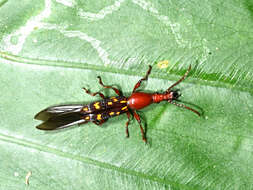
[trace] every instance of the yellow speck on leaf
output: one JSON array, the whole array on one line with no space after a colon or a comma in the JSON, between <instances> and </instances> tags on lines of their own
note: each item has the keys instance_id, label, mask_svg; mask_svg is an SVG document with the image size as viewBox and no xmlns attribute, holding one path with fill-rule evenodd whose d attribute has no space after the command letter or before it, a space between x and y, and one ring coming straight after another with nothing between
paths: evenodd
<instances>
[{"instance_id":1,"label":"yellow speck on leaf","mask_svg":"<svg viewBox=\"0 0 253 190\"><path fill-rule=\"evenodd\" d=\"M169 61L168 60L164 60L159 62L158 61L157 66L162 69L164 68L167 68L169 64Z\"/></svg>"}]
</instances>

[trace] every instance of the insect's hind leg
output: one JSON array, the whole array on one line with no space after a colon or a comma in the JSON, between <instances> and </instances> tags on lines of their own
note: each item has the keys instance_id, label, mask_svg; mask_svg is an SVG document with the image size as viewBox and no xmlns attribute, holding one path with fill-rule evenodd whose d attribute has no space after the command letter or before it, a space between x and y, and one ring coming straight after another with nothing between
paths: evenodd
<instances>
[{"instance_id":1,"label":"insect's hind leg","mask_svg":"<svg viewBox=\"0 0 253 190\"><path fill-rule=\"evenodd\" d=\"M129 133L128 126L130 122L130 116L131 116L130 112L126 112L128 119L128 121L126 123L126 137L128 138L129 137Z\"/></svg>"},{"instance_id":2,"label":"insect's hind leg","mask_svg":"<svg viewBox=\"0 0 253 190\"><path fill-rule=\"evenodd\" d=\"M149 65L149 69L146 74L144 78L140 79L136 84L132 92L133 94L137 89L138 88L139 88L142 82L143 81L147 80L149 75L150 75L152 67L152 66Z\"/></svg>"},{"instance_id":3,"label":"insect's hind leg","mask_svg":"<svg viewBox=\"0 0 253 190\"><path fill-rule=\"evenodd\" d=\"M114 90L115 93L119 96L123 95L122 94L122 92L118 89L114 87L110 86L104 85L100 76L96 77L99 79L99 84L105 88L112 88L110 89Z\"/></svg>"},{"instance_id":4,"label":"insect's hind leg","mask_svg":"<svg viewBox=\"0 0 253 190\"><path fill-rule=\"evenodd\" d=\"M84 88L83 88L87 94L92 95L90 96L94 96L98 95L103 99L105 99L104 93L103 95L101 92L91 93L88 89Z\"/></svg>"},{"instance_id":5,"label":"insect's hind leg","mask_svg":"<svg viewBox=\"0 0 253 190\"><path fill-rule=\"evenodd\" d=\"M99 126L100 126L108 120L109 119L104 119L106 120L94 121L93 122L93 123Z\"/></svg>"}]
</instances>

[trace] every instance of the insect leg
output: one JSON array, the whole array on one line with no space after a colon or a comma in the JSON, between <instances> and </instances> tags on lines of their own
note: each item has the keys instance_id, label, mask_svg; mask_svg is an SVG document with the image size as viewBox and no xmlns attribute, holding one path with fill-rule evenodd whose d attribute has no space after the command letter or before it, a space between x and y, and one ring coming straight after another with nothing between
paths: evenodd
<instances>
[{"instance_id":1,"label":"insect leg","mask_svg":"<svg viewBox=\"0 0 253 190\"><path fill-rule=\"evenodd\" d=\"M99 79L99 84L103 86L105 88L109 88L113 89L116 94L120 96L122 95L122 92L118 89L114 87L110 86L104 85L100 76L96 77Z\"/></svg>"},{"instance_id":2,"label":"insect leg","mask_svg":"<svg viewBox=\"0 0 253 190\"><path fill-rule=\"evenodd\" d=\"M133 94L135 92L137 88L139 88L142 82L143 81L147 80L152 68L153 67L149 65L149 69L146 74L144 78L140 79L136 84L132 92Z\"/></svg>"},{"instance_id":3,"label":"insect leg","mask_svg":"<svg viewBox=\"0 0 253 190\"><path fill-rule=\"evenodd\" d=\"M139 115L137 114L135 110L133 111L134 117L138 122L140 127L140 128L142 136L143 141L146 143L147 143L147 138L146 140L145 134L143 128L141 124L141 120Z\"/></svg>"},{"instance_id":4,"label":"insect leg","mask_svg":"<svg viewBox=\"0 0 253 190\"><path fill-rule=\"evenodd\" d=\"M99 126L100 126L108 120L107 118L106 120L94 121L92 122L95 124Z\"/></svg>"},{"instance_id":5,"label":"insect leg","mask_svg":"<svg viewBox=\"0 0 253 190\"><path fill-rule=\"evenodd\" d=\"M190 65L183 77L180 79L175 83L169 87L166 91L166 92L170 92L170 90L184 80L187 76L191 69L191 65Z\"/></svg>"},{"instance_id":6,"label":"insect leg","mask_svg":"<svg viewBox=\"0 0 253 190\"><path fill-rule=\"evenodd\" d=\"M92 93L87 89L85 88L83 88L87 94L91 95L92 96L96 96L97 94L103 99L105 99L105 96L101 93L100 92Z\"/></svg>"},{"instance_id":7,"label":"insect leg","mask_svg":"<svg viewBox=\"0 0 253 190\"><path fill-rule=\"evenodd\" d=\"M126 123L126 136L128 139L129 135L128 126L130 122L130 116L131 116L130 112L126 112L128 119L128 121Z\"/></svg>"}]
</instances>

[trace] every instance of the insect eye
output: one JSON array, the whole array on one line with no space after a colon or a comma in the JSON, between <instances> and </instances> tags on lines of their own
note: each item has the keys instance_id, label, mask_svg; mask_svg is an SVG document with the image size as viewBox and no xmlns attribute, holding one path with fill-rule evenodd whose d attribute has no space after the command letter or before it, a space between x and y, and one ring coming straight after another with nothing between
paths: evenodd
<instances>
[{"instance_id":1,"label":"insect eye","mask_svg":"<svg viewBox=\"0 0 253 190\"><path fill-rule=\"evenodd\" d=\"M179 98L180 94L179 95L178 91L173 91L173 99L175 99Z\"/></svg>"}]
</instances>

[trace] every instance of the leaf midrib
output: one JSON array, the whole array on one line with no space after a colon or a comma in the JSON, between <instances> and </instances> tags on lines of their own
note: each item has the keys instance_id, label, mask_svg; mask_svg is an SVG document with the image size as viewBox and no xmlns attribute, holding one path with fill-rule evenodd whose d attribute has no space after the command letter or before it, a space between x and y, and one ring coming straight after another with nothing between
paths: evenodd
<instances>
[{"instance_id":1,"label":"leaf midrib","mask_svg":"<svg viewBox=\"0 0 253 190\"><path fill-rule=\"evenodd\" d=\"M77 161L90 165L94 165L98 167L115 171L128 175L138 177L143 179L148 180L162 184L180 188L181 189L186 189L190 190L195 189L198 187L182 184L180 184L177 182L170 181L163 178L161 178L143 173L138 171L127 169L120 167L107 163L96 160L86 157L74 155L70 153L61 151L61 150L54 148L46 146L43 146L39 144L29 141L22 139L17 138L13 136L2 134L0 134L0 141L1 141L22 146L27 148L32 149L38 150L46 153L53 154L57 156Z\"/></svg>"},{"instance_id":2,"label":"leaf midrib","mask_svg":"<svg viewBox=\"0 0 253 190\"><path fill-rule=\"evenodd\" d=\"M27 58L22 57L6 53L7 52L1 52L0 50L0 58L19 64L21 63L23 64L45 66L66 68L87 69L97 71L98 71L121 74L135 76L143 76L145 73L145 71L141 71L143 72L131 70L131 72L128 71L123 69L119 69L111 67L102 67L99 65L91 65L87 63L82 63L82 65L79 65L75 62L54 61L50 60L43 60ZM187 83L191 83L200 85L204 86L217 87L227 89L232 89L236 91L242 92L253 93L252 89L248 87L243 86L235 85L231 82L230 84L228 81L218 81L207 79L203 79L199 77L191 76L192 77L185 82ZM178 80L178 77L176 73L175 73L168 75L169 74L164 75L160 73L152 72L150 78L164 79L168 80L168 79L173 81Z\"/></svg>"}]
</instances>

